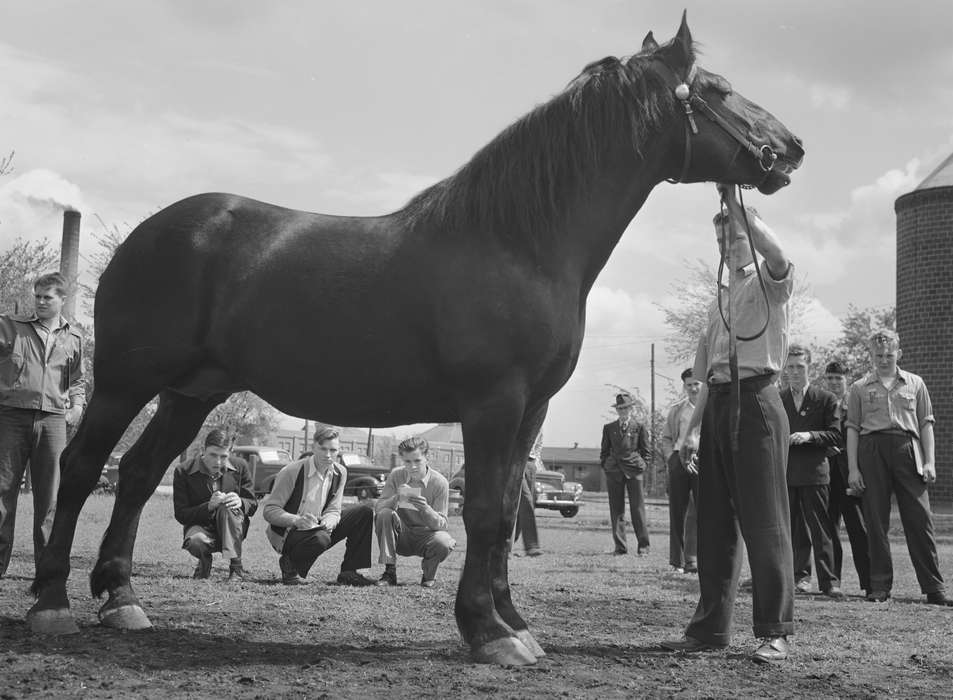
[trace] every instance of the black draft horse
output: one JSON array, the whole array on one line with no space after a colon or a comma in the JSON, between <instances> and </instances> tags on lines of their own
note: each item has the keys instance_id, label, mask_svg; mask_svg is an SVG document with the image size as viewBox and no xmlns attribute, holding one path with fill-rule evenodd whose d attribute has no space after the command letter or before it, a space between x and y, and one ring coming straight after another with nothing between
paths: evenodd
<instances>
[{"instance_id":1,"label":"black draft horse","mask_svg":"<svg viewBox=\"0 0 953 700\"><path fill-rule=\"evenodd\" d=\"M525 460L551 399L574 371L583 338L587 294L615 245L651 190L664 179L751 184L767 195L787 184L804 156L800 141L770 114L731 90L726 79L697 67L691 35L684 17L675 39L660 47L649 32L639 53L627 59L607 58L590 65L560 93L506 129L455 174L420 193L404 208L387 216L357 218L295 211L229 194L203 194L175 203L141 223L119 248L100 280L95 302L95 390L77 434L62 455L62 479L52 536L38 563L28 621L36 634L79 631L70 614L66 585L77 518L114 444L143 405L158 393L158 413L122 460L114 509L90 580L93 595L109 597L98 614L102 624L126 630L151 626L130 584L131 561L140 513L170 462L190 443L211 410L235 391L252 390L285 413L343 425L376 426L461 421L467 459L465 524L469 546L454 608L459 629L478 661L517 665L532 663L544 654L511 601L507 563Z\"/></svg>"}]
</instances>

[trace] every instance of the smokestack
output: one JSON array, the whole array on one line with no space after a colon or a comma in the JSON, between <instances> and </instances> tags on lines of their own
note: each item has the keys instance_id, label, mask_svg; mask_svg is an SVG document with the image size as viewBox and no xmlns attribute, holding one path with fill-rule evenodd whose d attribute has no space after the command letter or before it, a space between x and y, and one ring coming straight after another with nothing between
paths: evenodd
<instances>
[{"instance_id":1,"label":"smokestack","mask_svg":"<svg viewBox=\"0 0 953 700\"><path fill-rule=\"evenodd\" d=\"M80 212L72 209L65 209L63 217L63 227L60 264L60 271L66 280L68 287L68 295L62 312L70 321L74 321L76 304L79 252L80 226L81 216Z\"/></svg>"}]
</instances>

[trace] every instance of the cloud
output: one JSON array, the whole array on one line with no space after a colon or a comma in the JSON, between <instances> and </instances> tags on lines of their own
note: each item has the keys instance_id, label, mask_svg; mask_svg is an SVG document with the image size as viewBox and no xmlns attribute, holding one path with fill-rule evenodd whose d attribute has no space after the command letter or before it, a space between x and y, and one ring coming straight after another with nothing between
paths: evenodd
<instances>
[{"instance_id":1,"label":"cloud","mask_svg":"<svg viewBox=\"0 0 953 700\"><path fill-rule=\"evenodd\" d=\"M810 86L809 93L812 107L819 110L840 112L845 110L850 106L851 100L851 91L845 87L819 83L815 83Z\"/></svg>"}]
</instances>

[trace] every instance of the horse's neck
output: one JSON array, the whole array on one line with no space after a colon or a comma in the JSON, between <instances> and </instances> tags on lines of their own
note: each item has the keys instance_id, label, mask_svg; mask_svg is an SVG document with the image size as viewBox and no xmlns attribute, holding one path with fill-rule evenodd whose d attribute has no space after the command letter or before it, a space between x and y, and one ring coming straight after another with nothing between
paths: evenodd
<instances>
[{"instance_id":1,"label":"horse's neck","mask_svg":"<svg viewBox=\"0 0 953 700\"><path fill-rule=\"evenodd\" d=\"M554 253L567 264L566 270L578 281L582 294L587 294L629 224L640 209L652 190L667 175L659 158L651 158L649 152L644 159L623 159L606 170L587 196L579 198L577 205L569 214L565 230L558 236L559 242Z\"/></svg>"}]
</instances>

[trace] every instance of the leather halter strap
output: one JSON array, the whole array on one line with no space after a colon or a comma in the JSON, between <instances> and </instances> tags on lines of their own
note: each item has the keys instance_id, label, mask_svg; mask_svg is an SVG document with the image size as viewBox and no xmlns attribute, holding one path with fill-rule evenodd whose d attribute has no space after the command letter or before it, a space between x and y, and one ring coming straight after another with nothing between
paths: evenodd
<instances>
[{"instance_id":1,"label":"leather halter strap","mask_svg":"<svg viewBox=\"0 0 953 700\"><path fill-rule=\"evenodd\" d=\"M668 179L672 183L684 182L691 164L692 150L692 135L698 135L698 129L695 120L693 107L710 121L721 128L758 162L766 176L773 168L778 157L769 144L757 145L749 137L714 110L692 87L697 76L697 64L692 63L684 81L684 83L664 61L658 60L675 81L674 95L682 105L686 116L685 129L685 142L682 169L677 179Z\"/></svg>"}]
</instances>

